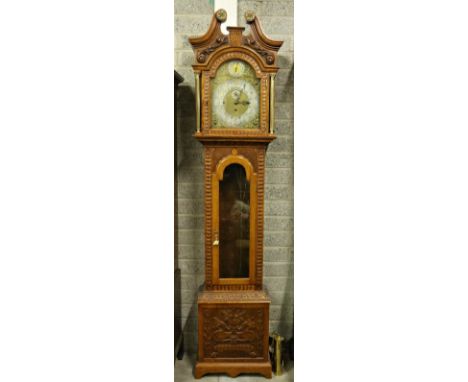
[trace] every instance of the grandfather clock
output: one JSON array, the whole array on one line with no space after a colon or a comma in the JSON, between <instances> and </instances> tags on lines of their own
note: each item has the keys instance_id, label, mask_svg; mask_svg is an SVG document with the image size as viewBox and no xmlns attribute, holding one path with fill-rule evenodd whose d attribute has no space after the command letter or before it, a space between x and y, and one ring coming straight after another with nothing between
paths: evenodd
<instances>
[{"instance_id":1,"label":"grandfather clock","mask_svg":"<svg viewBox=\"0 0 468 382\"><path fill-rule=\"evenodd\" d=\"M259 373L271 379L271 367L268 350L269 318L270 299L263 285L263 241L265 156L268 144L274 139L274 83L277 70L277 53L283 42L270 39L263 33L257 17L251 12L246 12L245 18L250 27L250 34L243 35L245 27L227 27L228 35L223 34L220 27L227 17L226 11L222 9L215 12L206 35L189 39L195 54L196 63L192 66L195 73L197 130L194 136L204 145L205 263L205 284L198 296L198 360L195 367L196 379L207 373L226 373L232 377L242 373Z\"/></svg>"}]
</instances>

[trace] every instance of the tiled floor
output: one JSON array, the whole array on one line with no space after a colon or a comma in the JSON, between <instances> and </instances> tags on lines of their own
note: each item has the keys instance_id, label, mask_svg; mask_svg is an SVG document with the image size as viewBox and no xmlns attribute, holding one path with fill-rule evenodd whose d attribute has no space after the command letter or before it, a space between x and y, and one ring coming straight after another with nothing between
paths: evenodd
<instances>
[{"instance_id":1,"label":"tiled floor","mask_svg":"<svg viewBox=\"0 0 468 382\"><path fill-rule=\"evenodd\" d=\"M195 362L195 358L192 356L184 355L183 360L176 360L174 372L174 382L190 382L194 381L203 382L265 382L269 381L276 382L293 382L294 378L293 367L287 368L290 370L285 370L281 376L275 376L273 373L273 377L271 380L267 379L260 375L254 375L242 374L235 378L232 378L226 375L220 374L208 374L198 380L193 377L193 370Z\"/></svg>"}]
</instances>

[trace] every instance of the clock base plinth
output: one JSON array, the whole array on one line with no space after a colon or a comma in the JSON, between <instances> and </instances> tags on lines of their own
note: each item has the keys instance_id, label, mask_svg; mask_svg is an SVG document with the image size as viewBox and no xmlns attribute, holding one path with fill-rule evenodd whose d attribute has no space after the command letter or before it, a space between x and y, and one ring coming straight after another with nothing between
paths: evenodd
<instances>
[{"instance_id":1,"label":"clock base plinth","mask_svg":"<svg viewBox=\"0 0 468 382\"><path fill-rule=\"evenodd\" d=\"M272 368L269 358L269 346L268 342L269 330L269 313L270 299L265 290L233 290L229 291L221 290L206 290L199 293L198 298L198 361L195 367L195 377L199 378L206 373L225 373L232 377L236 376L242 373L257 373L271 379Z\"/></svg>"},{"instance_id":2,"label":"clock base plinth","mask_svg":"<svg viewBox=\"0 0 468 382\"><path fill-rule=\"evenodd\" d=\"M233 378L242 373L251 373L260 374L267 378L272 379L272 366L269 361L253 362L255 361L247 362L230 362L226 361L220 362L214 362L202 361L196 363L194 375L196 379L200 379L203 375L211 373L224 373Z\"/></svg>"}]
</instances>

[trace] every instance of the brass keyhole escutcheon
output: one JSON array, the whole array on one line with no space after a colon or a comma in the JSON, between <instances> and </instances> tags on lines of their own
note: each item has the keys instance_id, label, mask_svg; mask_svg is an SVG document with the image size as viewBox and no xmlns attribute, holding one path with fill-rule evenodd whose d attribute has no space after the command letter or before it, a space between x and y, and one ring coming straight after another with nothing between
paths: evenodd
<instances>
[{"instance_id":1,"label":"brass keyhole escutcheon","mask_svg":"<svg viewBox=\"0 0 468 382\"><path fill-rule=\"evenodd\" d=\"M213 246L219 246L219 240L218 235L219 234L215 233L215 240L213 242Z\"/></svg>"}]
</instances>

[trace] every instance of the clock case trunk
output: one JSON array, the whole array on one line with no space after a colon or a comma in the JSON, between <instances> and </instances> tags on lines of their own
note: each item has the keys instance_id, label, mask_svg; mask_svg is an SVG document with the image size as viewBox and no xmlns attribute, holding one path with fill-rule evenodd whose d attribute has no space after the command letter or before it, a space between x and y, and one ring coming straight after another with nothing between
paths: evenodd
<instances>
[{"instance_id":1,"label":"clock case trunk","mask_svg":"<svg viewBox=\"0 0 468 382\"><path fill-rule=\"evenodd\" d=\"M269 314L270 299L263 285L263 246L265 158L268 142L274 138L271 134L266 141L246 142L239 140L216 142L210 140L206 141L199 137L204 145L205 211L205 285L198 295L198 359L195 369L195 377L199 378L206 373L226 373L233 377L241 373L259 373L271 379L271 365L268 352ZM239 164L245 168L250 188L250 212L253 217L250 222L249 278L219 278L220 248L215 243L219 238L219 207L220 203L219 184L223 172L230 164Z\"/></svg>"}]
</instances>

